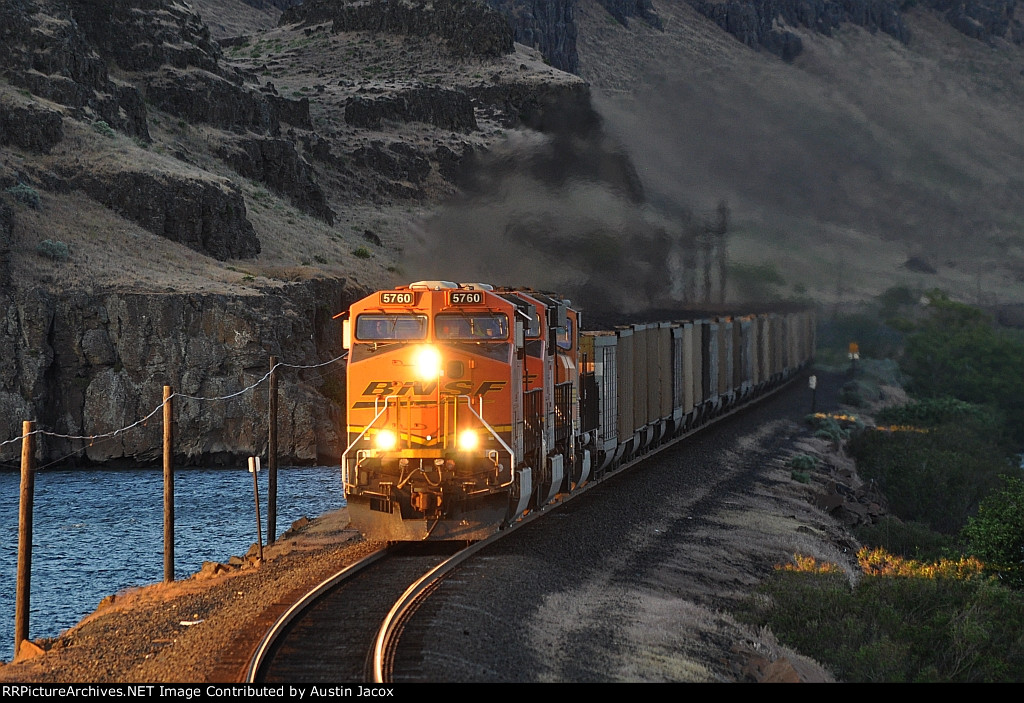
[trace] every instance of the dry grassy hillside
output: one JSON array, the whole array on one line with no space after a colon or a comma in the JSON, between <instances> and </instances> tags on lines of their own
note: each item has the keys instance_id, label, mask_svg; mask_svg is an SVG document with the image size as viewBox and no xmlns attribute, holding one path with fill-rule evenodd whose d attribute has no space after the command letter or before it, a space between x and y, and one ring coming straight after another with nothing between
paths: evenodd
<instances>
[{"instance_id":1,"label":"dry grassy hillside","mask_svg":"<svg viewBox=\"0 0 1024 703\"><path fill-rule=\"evenodd\" d=\"M428 187L426 201L361 199L358 188L319 165L334 225L299 211L258 183L240 179L209 151L215 132L150 110L153 144L147 149L120 133L111 138L70 122L64 140L47 159L55 164L75 158L141 161L170 169L199 169L238 181L263 250L257 260L218 262L152 235L80 195L46 196L47 209L20 213L11 263L24 275L62 286L82 283L178 290L253 290L322 273L340 275L370 287L426 276L579 288L589 280L626 293L638 282L676 295L684 277L685 223L709 218L720 201L729 205L730 297L811 296L828 302L857 301L894 285L943 288L971 302L1024 302L1024 53L1019 46L983 44L960 35L932 13L911 9L906 18L913 34L909 45L847 25L830 38L797 28L805 49L792 65L746 47L677 0L655 1L664 32L636 20L624 28L593 0L578 1L580 75L589 83L609 141L633 163L647 200L640 204L614 191L615 179L557 184L508 170L508 163L528 163L539 148L536 135L481 120L482 130L458 139L502 156L484 164L505 169L489 191L451 201L451 190ZM279 11L268 2L260 11L238 0L193 0L215 38L250 35L245 47L225 47L223 62L255 72L283 95L308 96L314 125L338 144L357 146L376 138L337 120L347 95L414 79L450 86L486 80L494 71L528 71L551 80L566 80L524 47L497 65L452 64L436 54L434 43L381 35L309 34L275 25ZM592 253L621 231L642 232L604 255L645 260L629 270L582 266L578 252ZM35 244L47 238L69 242L76 255L59 265L35 255ZM540 230L538 249L558 250L558 257L508 246ZM440 137L395 125L411 143Z\"/></svg>"},{"instance_id":2,"label":"dry grassy hillside","mask_svg":"<svg viewBox=\"0 0 1024 703\"><path fill-rule=\"evenodd\" d=\"M737 262L772 265L786 281L776 289L791 292L801 286L824 300L853 300L891 286L942 287L972 302L1024 301L1024 127L1019 119L1024 102L1024 54L1018 45L988 46L959 34L934 14L914 9L906 16L913 35L909 45L848 25L830 38L796 28L805 49L792 65L750 50L711 26L681 2L655 2L666 28L663 34L635 21L627 31L612 23L592 0L579 3L581 73L591 84L608 128L628 145L652 197L709 212L723 198L734 216L730 255ZM903 265L914 256L934 268L935 274L911 270Z\"/></svg>"}]
</instances>

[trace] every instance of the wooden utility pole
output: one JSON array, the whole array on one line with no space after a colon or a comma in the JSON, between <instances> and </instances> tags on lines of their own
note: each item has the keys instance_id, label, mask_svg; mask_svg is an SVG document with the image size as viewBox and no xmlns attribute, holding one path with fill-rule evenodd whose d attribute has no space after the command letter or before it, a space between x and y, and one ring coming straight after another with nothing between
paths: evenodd
<instances>
[{"instance_id":1,"label":"wooden utility pole","mask_svg":"<svg viewBox=\"0 0 1024 703\"><path fill-rule=\"evenodd\" d=\"M261 530L261 522L259 501L258 480L258 472L260 469L260 462L259 457L249 457L248 460L249 471L253 476L254 495L256 515L258 557L261 565L263 558L263 546Z\"/></svg>"},{"instance_id":2,"label":"wooden utility pole","mask_svg":"<svg viewBox=\"0 0 1024 703\"><path fill-rule=\"evenodd\" d=\"M21 644L29 638L30 588L34 484L34 421L23 421L23 429L21 465L18 558L16 592L14 656L16 660Z\"/></svg>"},{"instance_id":3,"label":"wooden utility pole","mask_svg":"<svg viewBox=\"0 0 1024 703\"><path fill-rule=\"evenodd\" d=\"M268 456L268 506L267 545L273 543L276 539L276 507L277 485L277 416L278 394L276 364L277 366L277 356L270 356L270 362L269 419Z\"/></svg>"},{"instance_id":4,"label":"wooden utility pole","mask_svg":"<svg viewBox=\"0 0 1024 703\"><path fill-rule=\"evenodd\" d=\"M164 488L163 497L164 527L164 582L174 582L174 493L172 423L172 387L164 385L163 392L163 483Z\"/></svg>"}]
</instances>

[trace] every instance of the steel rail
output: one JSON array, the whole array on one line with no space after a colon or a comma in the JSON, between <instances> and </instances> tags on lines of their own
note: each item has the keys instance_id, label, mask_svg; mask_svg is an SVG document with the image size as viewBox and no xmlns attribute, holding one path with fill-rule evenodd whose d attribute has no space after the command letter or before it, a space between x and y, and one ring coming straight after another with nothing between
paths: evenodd
<instances>
[{"instance_id":1,"label":"steel rail","mask_svg":"<svg viewBox=\"0 0 1024 703\"><path fill-rule=\"evenodd\" d=\"M267 656L275 643L290 623L298 617L322 595L343 581L383 558L389 553L389 549L385 547L344 568L323 581L289 607L265 634L250 661L246 674L245 683L256 683L256 677L265 663Z\"/></svg>"}]
</instances>

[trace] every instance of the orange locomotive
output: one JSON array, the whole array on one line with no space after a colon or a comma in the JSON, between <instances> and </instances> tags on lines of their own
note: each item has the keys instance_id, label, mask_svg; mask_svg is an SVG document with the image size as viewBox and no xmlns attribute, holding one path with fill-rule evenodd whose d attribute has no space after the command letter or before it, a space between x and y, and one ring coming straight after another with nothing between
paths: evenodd
<instances>
[{"instance_id":1,"label":"orange locomotive","mask_svg":"<svg viewBox=\"0 0 1024 703\"><path fill-rule=\"evenodd\" d=\"M604 330L581 330L581 316L567 301L537 291L438 281L423 281L374 294L352 305L344 325L344 345L349 351L347 374L348 445L341 458L344 488L353 525L372 538L393 541L480 539L588 484L618 471L648 453L670 445L705 424L786 383L812 360L815 340L813 310L630 324Z\"/></svg>"},{"instance_id":2,"label":"orange locomotive","mask_svg":"<svg viewBox=\"0 0 1024 703\"><path fill-rule=\"evenodd\" d=\"M343 334L349 354L347 373L348 446L341 458L343 483L353 524L366 533L388 541L481 539L524 514L530 507L548 504L568 480L584 479L584 462L572 446L577 388L575 329L579 316L563 301L522 291L496 290L489 285L425 281L368 296L351 307Z\"/></svg>"}]
</instances>

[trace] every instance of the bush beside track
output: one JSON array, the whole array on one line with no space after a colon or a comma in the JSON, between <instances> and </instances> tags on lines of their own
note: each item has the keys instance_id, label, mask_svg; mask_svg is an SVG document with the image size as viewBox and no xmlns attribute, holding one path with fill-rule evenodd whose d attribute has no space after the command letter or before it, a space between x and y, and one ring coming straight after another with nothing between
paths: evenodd
<instances>
[{"instance_id":1,"label":"bush beside track","mask_svg":"<svg viewBox=\"0 0 1024 703\"><path fill-rule=\"evenodd\" d=\"M854 458L860 479L878 486L884 494L891 514L871 526L858 528L855 535L865 547L857 556L863 573L852 585L835 566L798 558L765 581L743 615L750 622L769 627L782 642L828 666L840 681L854 682L1024 682L1024 483L1018 454L1021 429L1012 421L1020 415L1019 403L1009 392L978 393L979 383L964 383L964 377L984 369L986 389L1020 388L1024 365L1024 342L1017 331L1000 329L986 314L932 291L918 309L888 311L890 326L879 324L879 317L859 312L852 320L831 320L832 329L869 333L868 319L888 331L869 334L873 349L889 354L891 358L847 360L842 398L858 421L832 428L836 447ZM819 349L818 358L842 362L848 337L822 332L817 339L833 349ZM897 382L911 394L906 402L882 401Z\"/></svg>"}]
</instances>

